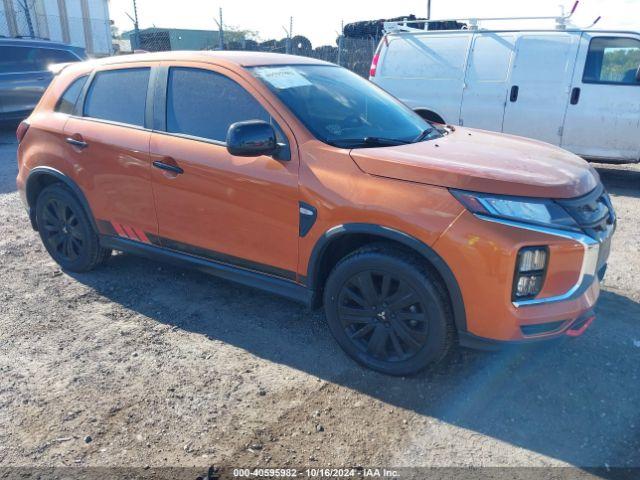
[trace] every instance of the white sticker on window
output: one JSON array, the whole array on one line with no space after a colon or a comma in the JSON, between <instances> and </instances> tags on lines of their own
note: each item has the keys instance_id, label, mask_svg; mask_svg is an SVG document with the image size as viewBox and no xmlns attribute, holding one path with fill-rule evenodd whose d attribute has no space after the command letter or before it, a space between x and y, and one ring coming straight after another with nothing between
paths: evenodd
<instances>
[{"instance_id":1,"label":"white sticker on window","mask_svg":"<svg viewBox=\"0 0 640 480\"><path fill-rule=\"evenodd\" d=\"M255 68L256 74L262 79L277 89L285 89L312 85L301 73L290 67L287 66L283 67Z\"/></svg>"}]
</instances>

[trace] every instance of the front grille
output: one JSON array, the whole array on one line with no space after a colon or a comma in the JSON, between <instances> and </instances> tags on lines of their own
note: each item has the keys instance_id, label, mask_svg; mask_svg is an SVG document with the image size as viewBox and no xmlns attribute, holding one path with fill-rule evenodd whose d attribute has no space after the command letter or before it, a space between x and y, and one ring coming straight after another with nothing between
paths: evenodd
<instances>
[{"instance_id":1,"label":"front grille","mask_svg":"<svg viewBox=\"0 0 640 480\"><path fill-rule=\"evenodd\" d=\"M571 199L555 200L561 205L578 224L586 234L599 241L603 240L608 236L610 229L615 223L616 217L609 196L601 184L591 192L581 197Z\"/></svg>"}]
</instances>

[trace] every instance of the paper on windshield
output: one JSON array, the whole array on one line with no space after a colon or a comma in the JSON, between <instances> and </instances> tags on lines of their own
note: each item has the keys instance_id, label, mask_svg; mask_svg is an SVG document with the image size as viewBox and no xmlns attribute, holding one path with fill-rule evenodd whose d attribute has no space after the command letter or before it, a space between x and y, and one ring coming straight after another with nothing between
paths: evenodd
<instances>
[{"instance_id":1,"label":"paper on windshield","mask_svg":"<svg viewBox=\"0 0 640 480\"><path fill-rule=\"evenodd\" d=\"M259 77L277 89L285 89L312 85L304 76L294 69L287 66L279 67L256 68L255 71Z\"/></svg>"}]
</instances>

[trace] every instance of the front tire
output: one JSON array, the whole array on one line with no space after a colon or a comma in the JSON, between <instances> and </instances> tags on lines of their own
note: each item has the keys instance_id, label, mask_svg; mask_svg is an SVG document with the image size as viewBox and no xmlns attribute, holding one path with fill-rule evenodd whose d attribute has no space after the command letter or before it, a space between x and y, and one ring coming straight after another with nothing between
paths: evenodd
<instances>
[{"instance_id":1,"label":"front tire","mask_svg":"<svg viewBox=\"0 0 640 480\"><path fill-rule=\"evenodd\" d=\"M439 281L421 258L383 245L363 248L342 259L331 272L325 287L324 299L325 311L330 330L344 351L362 365L385 374L396 375L411 375L443 359L455 343L455 328L445 293Z\"/></svg>"},{"instance_id":2,"label":"front tire","mask_svg":"<svg viewBox=\"0 0 640 480\"><path fill-rule=\"evenodd\" d=\"M53 184L43 189L38 197L36 207L36 220L40 236L45 247L50 255L63 269L74 272L87 272L104 262L111 254L111 250L105 249L100 246L98 236L94 230L86 212L82 205L72 193L61 184Z\"/></svg>"}]
</instances>

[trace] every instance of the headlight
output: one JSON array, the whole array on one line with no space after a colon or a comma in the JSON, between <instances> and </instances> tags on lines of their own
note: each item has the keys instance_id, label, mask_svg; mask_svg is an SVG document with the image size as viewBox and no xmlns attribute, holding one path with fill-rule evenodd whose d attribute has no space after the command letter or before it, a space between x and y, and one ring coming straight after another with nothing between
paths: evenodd
<instances>
[{"instance_id":1,"label":"headlight","mask_svg":"<svg viewBox=\"0 0 640 480\"><path fill-rule=\"evenodd\" d=\"M552 200L548 199L498 195L450 189L451 193L469 210L473 213L544 226L573 230L580 230L579 226L563 207Z\"/></svg>"}]
</instances>

